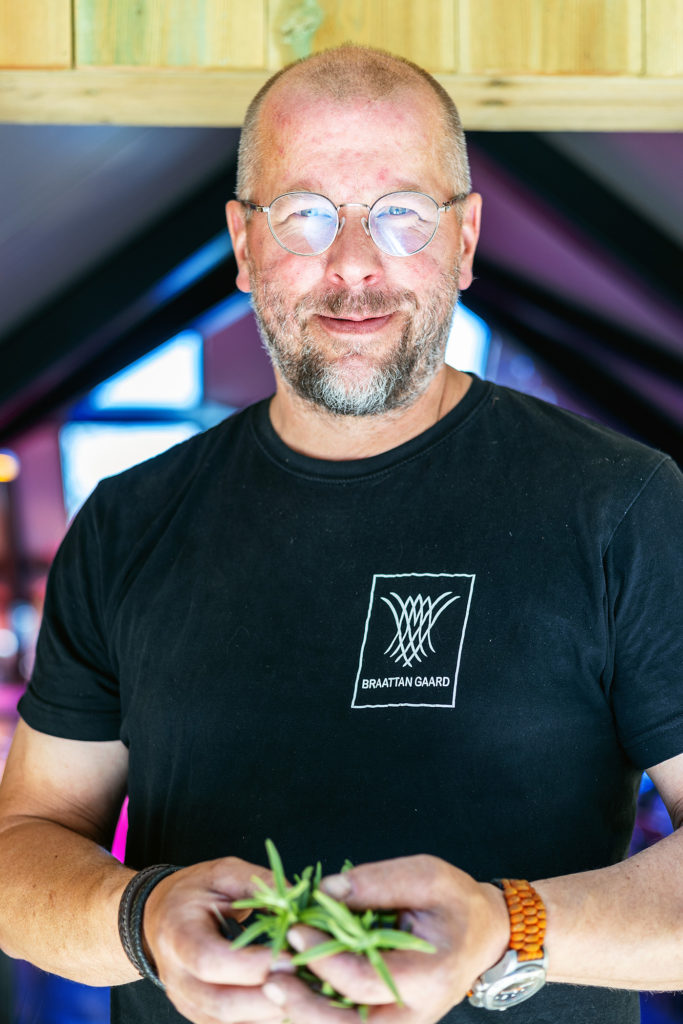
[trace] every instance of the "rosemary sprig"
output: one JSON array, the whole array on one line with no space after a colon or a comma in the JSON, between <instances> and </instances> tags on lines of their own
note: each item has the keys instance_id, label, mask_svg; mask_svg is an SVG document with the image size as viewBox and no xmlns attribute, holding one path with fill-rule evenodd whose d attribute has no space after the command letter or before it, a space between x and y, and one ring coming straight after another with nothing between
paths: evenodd
<instances>
[{"instance_id":1,"label":"rosemary sprig","mask_svg":"<svg viewBox=\"0 0 683 1024\"><path fill-rule=\"evenodd\" d=\"M252 909L256 911L255 919L232 944L232 949L240 949L258 940L271 946L274 958L283 950L294 952L292 963L298 968L297 975L317 992L325 996L335 1005L357 1009L363 1021L367 1018L368 1008L357 1005L334 990L332 986L318 978L307 966L312 961L339 953L352 953L365 956L388 988L397 1004L402 1005L400 994L385 962L379 951L383 949L409 950L430 953L436 952L435 947L422 939L396 927L398 913L368 909L362 914L357 914L319 889L322 873L320 863L306 868L290 887L287 883L281 859L273 841L266 839L266 848L274 883L270 887L255 875L253 879L255 889L253 897L233 902L234 909ZM328 934L330 938L301 953L296 953L288 943L286 934L294 924L304 924ZM347 859L341 871L350 870L353 866Z\"/></svg>"}]
</instances>

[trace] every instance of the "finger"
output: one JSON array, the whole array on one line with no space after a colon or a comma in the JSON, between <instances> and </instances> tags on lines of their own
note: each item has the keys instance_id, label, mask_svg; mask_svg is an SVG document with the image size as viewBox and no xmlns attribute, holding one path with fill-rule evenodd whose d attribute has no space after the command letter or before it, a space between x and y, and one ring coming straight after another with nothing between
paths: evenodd
<instances>
[{"instance_id":1,"label":"finger","mask_svg":"<svg viewBox=\"0 0 683 1024\"><path fill-rule=\"evenodd\" d=\"M324 982L329 982L335 990L357 1003L366 1004L381 1004L395 1001L395 995L366 956L353 953L338 953L308 961L304 966ZM288 941L299 952L304 952L313 948L328 936L299 924L288 932Z\"/></svg>"},{"instance_id":2,"label":"finger","mask_svg":"<svg viewBox=\"0 0 683 1024\"><path fill-rule=\"evenodd\" d=\"M304 983L298 979L279 975L267 982L263 989L264 994L270 1002L281 1010L281 1017L297 1024L358 1024L358 1015L356 1010L333 1006L327 997L316 994Z\"/></svg>"},{"instance_id":3,"label":"finger","mask_svg":"<svg viewBox=\"0 0 683 1024\"><path fill-rule=\"evenodd\" d=\"M222 1024L235 1024L242 1021L266 1022L273 1019L274 1013L273 1004L263 994L260 988L228 987L205 984L189 975L176 977L167 987L167 996L183 1015L194 1021L218 1021Z\"/></svg>"},{"instance_id":4,"label":"finger","mask_svg":"<svg viewBox=\"0 0 683 1024\"><path fill-rule=\"evenodd\" d=\"M320 887L324 892L355 910L370 908L377 909L398 909L418 907L426 909L439 904L445 881L444 874L445 862L429 855L419 855L360 865L341 874L327 876L320 882ZM458 871L449 865L452 871Z\"/></svg>"},{"instance_id":5,"label":"finger","mask_svg":"<svg viewBox=\"0 0 683 1024\"><path fill-rule=\"evenodd\" d=\"M327 998L299 988L302 984L294 979L277 977L273 983L269 982L264 988L267 995L281 1010L283 1017L277 1024L355 1024L359 1024L359 1017L357 1008L345 1008L333 1006ZM369 1006L367 1018L370 1024L417 1024L420 1018L418 1012L394 1005Z\"/></svg>"},{"instance_id":6,"label":"finger","mask_svg":"<svg viewBox=\"0 0 683 1024\"><path fill-rule=\"evenodd\" d=\"M200 981L208 984L223 985L260 986L274 969L288 969L290 957L284 953L274 961L271 949L263 946L250 946L236 950L221 936L216 923L215 930L208 930L203 919L200 923L185 915L182 921L171 931L159 937L158 955L157 960L162 980L167 981L177 968L192 975Z\"/></svg>"},{"instance_id":7,"label":"finger","mask_svg":"<svg viewBox=\"0 0 683 1024\"><path fill-rule=\"evenodd\" d=\"M210 886L217 895L233 900L248 898L255 895L254 877L258 877L269 885L273 884L273 874L269 869L234 857L219 858L210 864L211 870L209 878Z\"/></svg>"}]
</instances>

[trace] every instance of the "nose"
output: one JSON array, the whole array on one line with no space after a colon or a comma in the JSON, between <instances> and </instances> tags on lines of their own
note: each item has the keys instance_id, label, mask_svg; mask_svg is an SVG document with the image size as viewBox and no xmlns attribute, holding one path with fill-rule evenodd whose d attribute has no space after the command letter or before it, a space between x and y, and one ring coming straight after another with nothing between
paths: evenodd
<instances>
[{"instance_id":1,"label":"nose","mask_svg":"<svg viewBox=\"0 0 683 1024\"><path fill-rule=\"evenodd\" d=\"M339 229L336 238L326 253L326 276L331 283L337 286L344 284L348 287L373 285L377 283L383 275L382 254L369 235L367 217L357 211L341 216Z\"/></svg>"}]
</instances>

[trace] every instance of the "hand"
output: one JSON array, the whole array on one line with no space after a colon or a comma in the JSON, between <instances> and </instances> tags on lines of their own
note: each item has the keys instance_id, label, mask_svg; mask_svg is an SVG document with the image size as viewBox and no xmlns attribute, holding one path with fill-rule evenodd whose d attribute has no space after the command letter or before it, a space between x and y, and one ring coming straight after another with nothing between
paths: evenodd
<instances>
[{"instance_id":1,"label":"hand","mask_svg":"<svg viewBox=\"0 0 683 1024\"><path fill-rule=\"evenodd\" d=\"M358 912L370 908L400 910L400 925L433 944L438 951L434 954L390 950L381 953L396 983L404 1005L395 1004L389 990L365 958L354 954L342 954L310 962L308 968L356 1003L370 1005L369 1021L381 1024L433 1024L463 999L477 977L503 956L509 940L509 920L502 893L492 885L478 883L468 875L437 857L422 855L359 866L343 874L324 878L320 888ZM294 976L278 975L270 978L263 991L280 1009L280 1015L297 1024L342 1024L349 1021L349 1011L333 1007ZM322 941L321 933L298 925L289 932L289 943L303 951Z\"/></svg>"},{"instance_id":2,"label":"hand","mask_svg":"<svg viewBox=\"0 0 683 1024\"><path fill-rule=\"evenodd\" d=\"M224 916L243 920L251 912L232 910L232 901L254 895L252 878L255 874L271 884L271 871L236 858L226 858L183 869L164 879L153 889L145 906L143 918L143 940L148 953L165 985L168 997L181 1014L196 1024L231 1024L235 1022L257 1021L266 1024L280 1024L282 1015L264 995L261 988L274 971L293 970L285 953L274 963L270 949L258 945L232 952L230 943L221 934L215 908Z\"/></svg>"}]
</instances>

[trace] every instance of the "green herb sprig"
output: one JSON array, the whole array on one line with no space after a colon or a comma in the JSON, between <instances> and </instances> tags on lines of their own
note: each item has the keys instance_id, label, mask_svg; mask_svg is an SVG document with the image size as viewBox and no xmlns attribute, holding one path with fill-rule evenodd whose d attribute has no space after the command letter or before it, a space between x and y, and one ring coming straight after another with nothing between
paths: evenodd
<instances>
[{"instance_id":1,"label":"green herb sprig","mask_svg":"<svg viewBox=\"0 0 683 1024\"><path fill-rule=\"evenodd\" d=\"M252 877L255 889L253 897L233 902L234 909L252 909L256 911L255 918L232 943L232 949L239 949L257 941L270 945L274 957L284 950L294 953L291 961L297 968L297 975L317 992L329 998L333 1005L356 1008L364 1021L367 1017L368 1008L357 1004L336 992L331 985L322 981L306 967L312 961L340 953L352 953L365 956L388 988L397 1004L403 1005L399 991L379 949L409 950L430 953L436 952L435 946L397 927L398 913L368 909L362 914L356 914L343 903L332 898L319 889L322 873L321 864L308 867L288 886L280 856L273 842L267 838L266 849L274 883L271 887L256 876ZM295 924L304 924L328 934L330 938L303 952L297 954L288 943L287 932ZM349 870L353 865L347 860L341 871Z\"/></svg>"}]
</instances>

